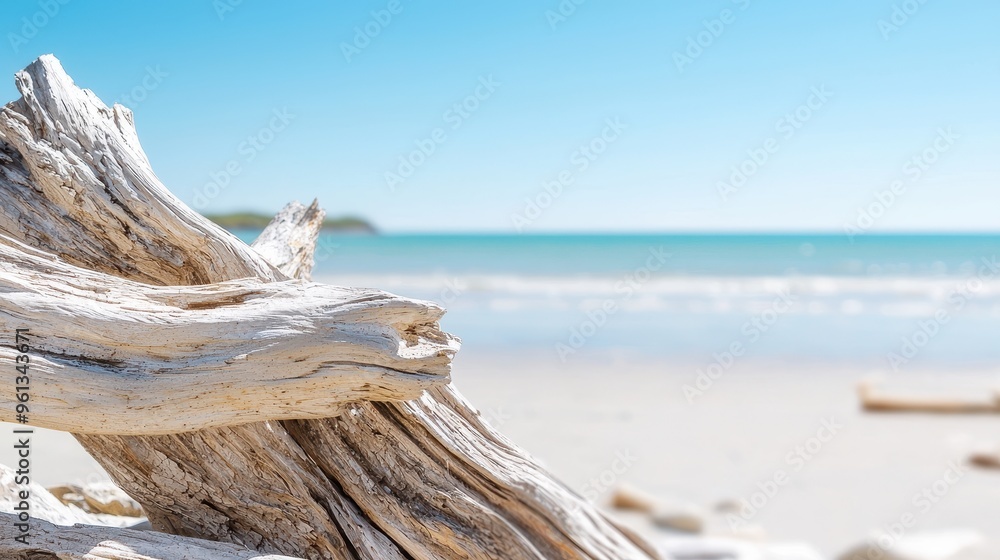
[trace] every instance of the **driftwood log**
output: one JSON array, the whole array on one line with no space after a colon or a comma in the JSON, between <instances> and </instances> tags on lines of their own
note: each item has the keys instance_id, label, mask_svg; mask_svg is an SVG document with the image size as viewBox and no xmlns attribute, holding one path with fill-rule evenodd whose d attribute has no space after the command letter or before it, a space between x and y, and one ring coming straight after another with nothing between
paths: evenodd
<instances>
[{"instance_id":1,"label":"driftwood log","mask_svg":"<svg viewBox=\"0 0 1000 560\"><path fill-rule=\"evenodd\" d=\"M30 481L26 484L14 469L0 464L0 511L0 515L7 515L13 517L21 512L20 503L25 500L20 493L26 489L30 494L28 498L31 517L59 525L70 525L79 524L118 528L135 526L143 523L143 516L125 516L98 511L88 511L76 506L67 505L55 495L39 485ZM0 534L20 534L18 529L13 526L15 522L3 523L9 519L4 517L0 522L6 526L0 529ZM11 538L9 542L0 542L0 552L5 552L3 545L15 546L15 539ZM9 558L0 553L0 558ZM34 519L29 523L34 526Z\"/></svg>"},{"instance_id":2,"label":"driftwood log","mask_svg":"<svg viewBox=\"0 0 1000 560\"><path fill-rule=\"evenodd\" d=\"M138 505L111 484L63 487L51 491L29 482L31 515L29 539L17 526L23 522L13 513L0 513L0 557L4 560L41 560L45 559L76 560L300 560L285 556L266 555L235 545L147 531L130 530L125 528L141 522ZM12 511L21 500L19 492L25 488L12 469L0 464L0 511ZM59 490L84 498L83 509L70 500L57 496Z\"/></svg>"},{"instance_id":3,"label":"driftwood log","mask_svg":"<svg viewBox=\"0 0 1000 560\"><path fill-rule=\"evenodd\" d=\"M377 291L323 286L306 282L322 213L314 206L290 205L251 248L189 209L157 180L140 146L130 111L120 106L108 108L90 92L76 87L53 56L44 56L15 76L22 98L0 109L0 246L3 329L28 326L36 337L39 385L33 387L39 423L71 431L123 489L140 503L157 531L235 544L265 554L334 559L517 559L650 558L656 555L642 540L622 530L484 422L447 379L456 341L437 328L438 307ZM105 410L95 418L76 413L89 405ZM13 417L13 404L4 404L5 419Z\"/></svg>"},{"instance_id":4,"label":"driftwood log","mask_svg":"<svg viewBox=\"0 0 1000 560\"><path fill-rule=\"evenodd\" d=\"M263 420L325 417L341 403L359 400L400 400L418 397L424 389L445 383L455 343L433 327L441 313L436 307L372 290L345 289L296 281L266 283L253 279L198 286L165 287L140 284L58 262L12 248L0 243L0 328L9 333L24 324L41 336L31 338L31 420L36 426L88 434L167 434ZM14 364L16 348L2 347L0 359ZM13 409L2 419L14 422Z\"/></svg>"},{"instance_id":5,"label":"driftwood log","mask_svg":"<svg viewBox=\"0 0 1000 560\"><path fill-rule=\"evenodd\" d=\"M146 518L140 505L116 486L109 482L102 481L85 484L64 484L44 489L59 501L67 506L71 505L88 513L103 514L119 517Z\"/></svg>"},{"instance_id":6,"label":"driftwood log","mask_svg":"<svg viewBox=\"0 0 1000 560\"><path fill-rule=\"evenodd\" d=\"M302 560L294 557L275 555L264 555L236 545L191 538L184 538L157 532L90 526L61 527L45 521L32 520L32 545L24 546L13 539L18 535L13 515L0 513L0 558L7 560Z\"/></svg>"},{"instance_id":7,"label":"driftwood log","mask_svg":"<svg viewBox=\"0 0 1000 560\"><path fill-rule=\"evenodd\" d=\"M868 381L862 381L858 386L858 394L863 410L870 412L917 413L938 414L1000 414L1000 394L993 394L991 400L965 400L954 398L898 396L894 395L879 394L872 383Z\"/></svg>"}]
</instances>

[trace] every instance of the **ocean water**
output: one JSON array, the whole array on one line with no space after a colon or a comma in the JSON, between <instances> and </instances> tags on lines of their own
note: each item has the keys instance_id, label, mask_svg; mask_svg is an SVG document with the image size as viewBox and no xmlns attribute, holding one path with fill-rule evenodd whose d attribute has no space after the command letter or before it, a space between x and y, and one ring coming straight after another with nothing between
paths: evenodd
<instances>
[{"instance_id":1,"label":"ocean water","mask_svg":"<svg viewBox=\"0 0 1000 560\"><path fill-rule=\"evenodd\" d=\"M325 282L375 287L407 296L435 301L449 309L442 326L461 337L466 351L544 353L566 362L589 359L598 354L699 364L728 361L727 351L736 361L751 358L800 362L841 362L875 371L896 373L946 367L989 367L1000 362L1000 235L862 235L851 239L844 235L404 235L352 236L323 234L319 244L314 279Z\"/></svg>"}]
</instances>

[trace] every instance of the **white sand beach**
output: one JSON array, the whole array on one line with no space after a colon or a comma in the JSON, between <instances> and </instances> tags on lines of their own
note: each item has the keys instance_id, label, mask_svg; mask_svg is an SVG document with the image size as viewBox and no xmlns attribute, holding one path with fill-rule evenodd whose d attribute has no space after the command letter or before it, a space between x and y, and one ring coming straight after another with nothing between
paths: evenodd
<instances>
[{"instance_id":1,"label":"white sand beach","mask_svg":"<svg viewBox=\"0 0 1000 560\"><path fill-rule=\"evenodd\" d=\"M896 523L907 513L915 517L911 532L972 527L987 535L1000 534L1000 517L994 514L1000 495L1000 471L964 470L968 454L983 443L997 440L997 417L861 413L855 393L856 382L868 372L818 365L737 363L692 405L683 397L682 385L692 383L697 365L636 361L627 357L585 358L562 363L553 355L495 355L466 348L455 362L454 382L492 424L529 451L574 489L605 504L615 486L626 483L663 499L710 507L720 502L745 499L760 502L765 488L778 488L746 521L765 530L768 540L810 543L829 558L864 539L871 531ZM33 442L33 478L42 485L93 480L104 474L70 435L38 429ZM981 399L996 378L992 371L955 372L909 372L906 379L889 379L886 388L910 393L935 391ZM0 463L14 465L12 425L1 425ZM648 535L663 534L638 514L611 512ZM709 532L727 532L728 524L720 514L709 523ZM961 474L953 485L940 482L955 464Z\"/></svg>"}]
</instances>

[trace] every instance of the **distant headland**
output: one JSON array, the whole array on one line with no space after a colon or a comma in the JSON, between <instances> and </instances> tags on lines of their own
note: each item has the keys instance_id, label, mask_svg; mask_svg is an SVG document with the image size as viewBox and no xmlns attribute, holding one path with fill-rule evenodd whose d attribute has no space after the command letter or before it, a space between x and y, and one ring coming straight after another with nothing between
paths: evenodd
<instances>
[{"instance_id":1,"label":"distant headland","mask_svg":"<svg viewBox=\"0 0 1000 560\"><path fill-rule=\"evenodd\" d=\"M227 230L244 230L249 229L260 230L266 227L271 220L272 216L250 212L237 212L224 214L206 214L205 217ZM325 218L321 229L326 232L361 234L378 234L377 229L370 223L362 218L350 216L332 218Z\"/></svg>"}]
</instances>

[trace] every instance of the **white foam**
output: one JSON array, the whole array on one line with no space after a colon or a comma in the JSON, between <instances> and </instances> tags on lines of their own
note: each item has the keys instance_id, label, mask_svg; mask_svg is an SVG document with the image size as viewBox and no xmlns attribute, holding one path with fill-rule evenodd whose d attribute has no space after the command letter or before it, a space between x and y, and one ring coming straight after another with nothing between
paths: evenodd
<instances>
[{"instance_id":1,"label":"white foam","mask_svg":"<svg viewBox=\"0 0 1000 560\"><path fill-rule=\"evenodd\" d=\"M323 275L318 281L348 286L374 286L393 292L437 301L447 306L482 306L496 311L515 312L537 309L598 309L608 300L631 312L683 312L700 314L757 313L771 306L781 292L791 293L796 301L789 313L806 313L811 315L876 313L901 317L927 317L942 309L957 311L956 296L966 301L961 312L1000 313L1000 280L980 282L967 277L763 276L730 277L714 276L669 276L655 277L642 284L630 284L625 277L528 276L500 275L392 274L388 275Z\"/></svg>"}]
</instances>

